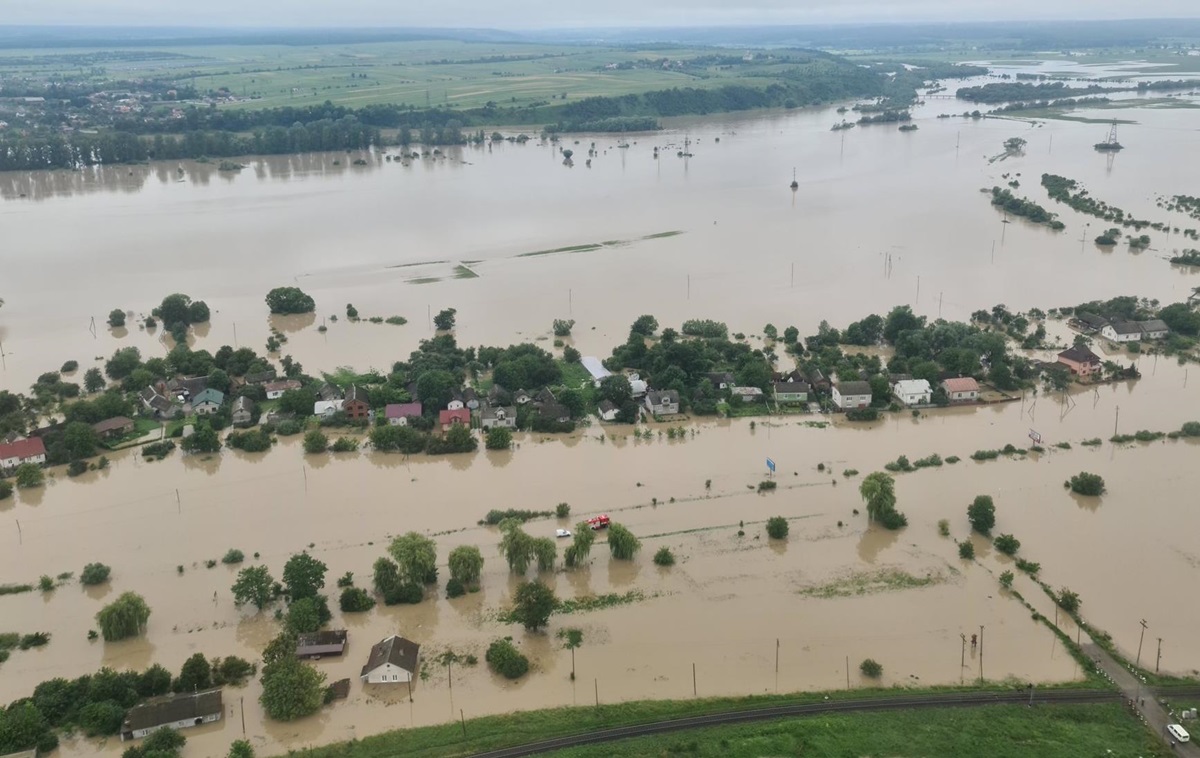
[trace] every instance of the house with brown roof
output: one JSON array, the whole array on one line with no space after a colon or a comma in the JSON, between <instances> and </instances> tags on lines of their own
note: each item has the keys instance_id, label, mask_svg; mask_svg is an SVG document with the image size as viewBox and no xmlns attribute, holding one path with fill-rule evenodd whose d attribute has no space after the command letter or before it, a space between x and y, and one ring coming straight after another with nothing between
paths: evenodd
<instances>
[{"instance_id":1,"label":"house with brown roof","mask_svg":"<svg viewBox=\"0 0 1200 758\"><path fill-rule=\"evenodd\" d=\"M356 385L351 385L346 394L342 407L342 409L348 418L356 420L367 418L370 412L370 407L367 396L367 392Z\"/></svg>"},{"instance_id":2,"label":"house with brown roof","mask_svg":"<svg viewBox=\"0 0 1200 758\"><path fill-rule=\"evenodd\" d=\"M250 385L265 384L274 381L278 375L273 367L260 372L249 373L244 376L245 383Z\"/></svg>"},{"instance_id":3,"label":"house with brown roof","mask_svg":"<svg viewBox=\"0 0 1200 758\"><path fill-rule=\"evenodd\" d=\"M286 380L269 382L264 385L267 400L279 399L287 391L300 389L303 385L297 380L290 379Z\"/></svg>"},{"instance_id":4,"label":"house with brown roof","mask_svg":"<svg viewBox=\"0 0 1200 758\"><path fill-rule=\"evenodd\" d=\"M1059 363L1066 365L1071 372L1083 379L1101 371L1102 367L1100 358L1095 353L1085 346L1075 346L1059 353L1057 357Z\"/></svg>"},{"instance_id":5,"label":"house with brown roof","mask_svg":"<svg viewBox=\"0 0 1200 758\"><path fill-rule=\"evenodd\" d=\"M123 416L119 416L112 418L103 420L92 425L93 429L102 440L106 440L121 437L132 432L136 426L133 420Z\"/></svg>"},{"instance_id":6,"label":"house with brown roof","mask_svg":"<svg viewBox=\"0 0 1200 758\"><path fill-rule=\"evenodd\" d=\"M403 683L411 681L418 672L420 645L403 637L393 635L373 646L367 663L363 666L360 677L373 684L394 683Z\"/></svg>"},{"instance_id":7,"label":"house with brown roof","mask_svg":"<svg viewBox=\"0 0 1200 758\"><path fill-rule=\"evenodd\" d=\"M974 402L979 399L980 387L977 381L972 377L948 378L942 382L942 387L946 393L951 403L968 402Z\"/></svg>"},{"instance_id":8,"label":"house with brown roof","mask_svg":"<svg viewBox=\"0 0 1200 758\"><path fill-rule=\"evenodd\" d=\"M219 721L223 715L223 702L220 688L201 692L176 694L153 698L130 709L126 715L121 728L121 741L143 738L162 728L181 729Z\"/></svg>"},{"instance_id":9,"label":"house with brown roof","mask_svg":"<svg viewBox=\"0 0 1200 758\"><path fill-rule=\"evenodd\" d=\"M0 470L9 470L25 463L32 463L40 465L46 463L46 450L43 440L39 437L31 437L0 445Z\"/></svg>"},{"instance_id":10,"label":"house with brown roof","mask_svg":"<svg viewBox=\"0 0 1200 758\"><path fill-rule=\"evenodd\" d=\"M339 656L343 654L347 645L348 630L324 630L318 632L298 635L296 657L302 659L318 659L328 656Z\"/></svg>"}]
</instances>

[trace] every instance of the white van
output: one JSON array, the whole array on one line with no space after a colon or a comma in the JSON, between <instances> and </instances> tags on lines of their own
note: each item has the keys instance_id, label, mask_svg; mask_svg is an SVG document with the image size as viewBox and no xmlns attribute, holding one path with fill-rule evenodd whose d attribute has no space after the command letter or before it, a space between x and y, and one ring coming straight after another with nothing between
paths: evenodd
<instances>
[{"instance_id":1,"label":"white van","mask_svg":"<svg viewBox=\"0 0 1200 758\"><path fill-rule=\"evenodd\" d=\"M1182 743L1186 743L1190 741L1190 735L1180 724L1169 724L1166 728L1170 736L1177 742Z\"/></svg>"}]
</instances>

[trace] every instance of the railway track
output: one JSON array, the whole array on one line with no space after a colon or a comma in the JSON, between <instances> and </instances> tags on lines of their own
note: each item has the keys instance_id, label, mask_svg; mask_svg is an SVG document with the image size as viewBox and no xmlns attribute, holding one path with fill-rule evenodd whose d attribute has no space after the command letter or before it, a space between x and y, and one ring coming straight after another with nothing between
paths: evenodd
<instances>
[{"instance_id":1,"label":"railway track","mask_svg":"<svg viewBox=\"0 0 1200 758\"><path fill-rule=\"evenodd\" d=\"M519 758L568 748L716 726L822 714L931 708L970 707L1004 704L1026 704L1030 702L1030 692L1021 690L996 690L992 691L933 693L853 700L820 701L716 713L642 724L603 729L475 754L479 758ZM1032 702L1036 704L1053 703L1089 703L1122 702L1122 695L1114 690L1034 690ZM1166 689L1163 694L1184 696L1200 693L1200 687Z\"/></svg>"}]
</instances>

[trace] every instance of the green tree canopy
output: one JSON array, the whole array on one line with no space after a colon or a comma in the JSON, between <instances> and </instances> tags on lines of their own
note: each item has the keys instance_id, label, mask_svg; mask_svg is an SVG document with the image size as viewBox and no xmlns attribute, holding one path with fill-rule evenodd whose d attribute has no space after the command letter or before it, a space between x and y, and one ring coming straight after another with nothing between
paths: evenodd
<instances>
[{"instance_id":1,"label":"green tree canopy","mask_svg":"<svg viewBox=\"0 0 1200 758\"><path fill-rule=\"evenodd\" d=\"M283 581L289 599L293 602L300 599L315 597L324 586L327 567L323 562L310 556L307 552L291 555L285 566L283 572Z\"/></svg>"},{"instance_id":2,"label":"green tree canopy","mask_svg":"<svg viewBox=\"0 0 1200 758\"><path fill-rule=\"evenodd\" d=\"M395 559L399 572L399 577L402 582L419 584L428 582L430 576L435 574L437 562L437 548L433 540L416 532L408 532L406 535L394 538L387 551Z\"/></svg>"},{"instance_id":3,"label":"green tree canopy","mask_svg":"<svg viewBox=\"0 0 1200 758\"><path fill-rule=\"evenodd\" d=\"M315 308L315 300L297 287L280 287L271 290L265 298L271 312L277 314L296 314L313 312Z\"/></svg>"},{"instance_id":4,"label":"green tree canopy","mask_svg":"<svg viewBox=\"0 0 1200 758\"><path fill-rule=\"evenodd\" d=\"M262 691L260 701L269 718L279 721L292 721L315 713L323 705L325 674L295 659L294 654L263 666Z\"/></svg>"},{"instance_id":5,"label":"green tree canopy","mask_svg":"<svg viewBox=\"0 0 1200 758\"><path fill-rule=\"evenodd\" d=\"M552 590L540 581L524 582L518 588L514 597L514 606L510 615L513 620L524 625L526 629L535 630L547 624L550 616L557 606L558 602L556 597Z\"/></svg>"},{"instance_id":6,"label":"green tree canopy","mask_svg":"<svg viewBox=\"0 0 1200 758\"><path fill-rule=\"evenodd\" d=\"M463 585L476 585L479 581L484 564L484 559L478 547L472 546L460 546L453 549L448 556L449 570L452 578L459 580Z\"/></svg>"},{"instance_id":7,"label":"green tree canopy","mask_svg":"<svg viewBox=\"0 0 1200 758\"><path fill-rule=\"evenodd\" d=\"M261 611L270 602L273 596L274 580L266 566L259 565L244 568L240 570L234 583L231 588L236 605L251 603Z\"/></svg>"},{"instance_id":8,"label":"green tree canopy","mask_svg":"<svg viewBox=\"0 0 1200 758\"><path fill-rule=\"evenodd\" d=\"M995 508L992 497L985 495L980 495L968 506L967 515L973 529L985 535L989 533L995 524Z\"/></svg>"},{"instance_id":9,"label":"green tree canopy","mask_svg":"<svg viewBox=\"0 0 1200 758\"><path fill-rule=\"evenodd\" d=\"M105 641L116 641L139 635L145 626L151 613L150 609L141 596L132 592L126 592L98 612L96 618Z\"/></svg>"}]
</instances>

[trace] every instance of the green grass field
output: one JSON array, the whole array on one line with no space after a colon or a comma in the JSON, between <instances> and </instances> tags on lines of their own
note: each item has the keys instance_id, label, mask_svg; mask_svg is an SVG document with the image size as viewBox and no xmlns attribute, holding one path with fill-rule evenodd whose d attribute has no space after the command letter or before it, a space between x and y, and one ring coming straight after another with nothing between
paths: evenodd
<instances>
[{"instance_id":1,"label":"green grass field","mask_svg":"<svg viewBox=\"0 0 1200 758\"><path fill-rule=\"evenodd\" d=\"M1057 705L1031 708L1012 706L869 713L802 718L709 729L555 752L558 758L596 758L618 754L625 756L690 756L722 758L757 758L761 756L821 756L825 758L857 758L861 756L934 757L987 756L991 758L1090 758L1094 756L1159 756L1171 753L1117 704L1097 705Z\"/></svg>"},{"instance_id":2,"label":"green grass field","mask_svg":"<svg viewBox=\"0 0 1200 758\"><path fill-rule=\"evenodd\" d=\"M706 729L563 751L554 754L574 758L617 755L684 755L729 758L775 755L850 756L964 756L1066 758L1101 756L1160 756L1169 754L1148 731L1118 704L997 706L825 715ZM787 703L820 701L826 696L818 692L798 695L645 702L523 712L466 720L466 737L458 723L396 731L294 753L311 758L391 758L399 755L426 758L459 756L594 730L702 714ZM881 697L895 694L895 690L828 692L830 699Z\"/></svg>"},{"instance_id":3,"label":"green grass field","mask_svg":"<svg viewBox=\"0 0 1200 758\"><path fill-rule=\"evenodd\" d=\"M605 65L664 59L685 61L714 51L696 48L626 49L585 46L487 43L472 43L444 40L316 46L184 46L173 48L127 48L131 52L181 55L128 63L107 63L95 77L172 77L193 81L200 90L227 88L234 94L255 99L225 107L255 108L320 104L327 100L352 107L384 103L401 103L421 108L429 106L479 107L490 101L503 105L520 105L566 97L570 100L586 97L638 93L675 87L716 87L734 81L760 87L772 83L773 66L668 70L657 67L606 71ZM0 50L0 75L10 73L45 78L55 75L81 76L81 67L37 58L63 52L54 50ZM33 56L33 64L16 65L16 60ZM97 52L89 49L72 49L71 54Z\"/></svg>"}]
</instances>

